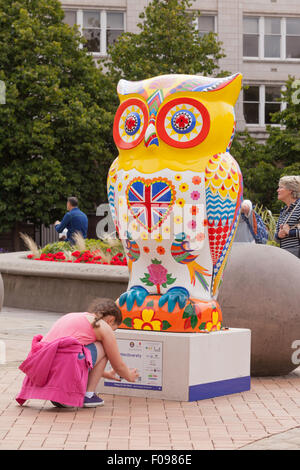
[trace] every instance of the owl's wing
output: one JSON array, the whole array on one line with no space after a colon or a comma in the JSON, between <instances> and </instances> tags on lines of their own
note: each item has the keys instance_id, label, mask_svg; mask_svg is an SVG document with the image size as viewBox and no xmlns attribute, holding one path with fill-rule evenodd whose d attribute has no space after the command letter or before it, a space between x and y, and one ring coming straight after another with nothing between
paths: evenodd
<instances>
[{"instance_id":1,"label":"owl's wing","mask_svg":"<svg viewBox=\"0 0 300 470\"><path fill-rule=\"evenodd\" d=\"M112 218L117 231L118 232L119 230L117 216L117 212L115 198L115 188L117 176L118 166L118 159L119 158L115 159L111 166L109 170L107 182L107 187L108 201L111 213Z\"/></svg>"},{"instance_id":2,"label":"owl's wing","mask_svg":"<svg viewBox=\"0 0 300 470\"><path fill-rule=\"evenodd\" d=\"M211 157L205 170L206 206L208 224L209 244L213 262L212 291L213 296L216 296L222 278L222 274L234 239L234 234L238 224L243 189L242 176L238 164L228 152L222 154L218 154Z\"/></svg>"}]
</instances>

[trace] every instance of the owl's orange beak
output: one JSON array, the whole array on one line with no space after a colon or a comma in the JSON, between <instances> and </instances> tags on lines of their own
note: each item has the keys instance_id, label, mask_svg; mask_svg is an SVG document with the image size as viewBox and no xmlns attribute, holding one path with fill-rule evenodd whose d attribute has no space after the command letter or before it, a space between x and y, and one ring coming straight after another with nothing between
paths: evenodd
<instances>
[{"instance_id":1,"label":"owl's orange beak","mask_svg":"<svg viewBox=\"0 0 300 470\"><path fill-rule=\"evenodd\" d=\"M159 146L159 143L158 138L156 132L155 126L153 122L153 120L150 120L149 124L146 130L144 139L145 147L147 148L153 145Z\"/></svg>"}]
</instances>

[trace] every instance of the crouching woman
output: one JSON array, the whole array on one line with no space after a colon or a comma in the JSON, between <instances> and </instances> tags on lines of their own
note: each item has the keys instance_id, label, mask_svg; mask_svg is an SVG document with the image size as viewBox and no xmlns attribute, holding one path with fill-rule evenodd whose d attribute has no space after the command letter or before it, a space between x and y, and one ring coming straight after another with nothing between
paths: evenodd
<instances>
[{"instance_id":1,"label":"crouching woman","mask_svg":"<svg viewBox=\"0 0 300 470\"><path fill-rule=\"evenodd\" d=\"M21 406L27 399L41 399L50 400L57 406L63 406L92 407L101 406L105 403L96 393L96 388L101 378L117 380L121 377L130 382L135 382L138 376L137 370L128 368L120 354L114 332L122 322L121 312L113 300L102 298L93 301L86 312L75 312L64 315L55 322L45 337L38 335L33 338L31 350L27 358L19 367L26 375L20 392L16 399ZM108 360L113 368L109 372L105 370Z\"/></svg>"}]
</instances>

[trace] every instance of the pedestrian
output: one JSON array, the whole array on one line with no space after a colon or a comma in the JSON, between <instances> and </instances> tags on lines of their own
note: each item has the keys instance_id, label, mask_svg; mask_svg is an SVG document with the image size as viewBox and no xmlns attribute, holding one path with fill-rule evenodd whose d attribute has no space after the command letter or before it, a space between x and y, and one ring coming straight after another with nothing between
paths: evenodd
<instances>
[{"instance_id":1,"label":"pedestrian","mask_svg":"<svg viewBox=\"0 0 300 470\"><path fill-rule=\"evenodd\" d=\"M253 216L252 218L253 208L251 200L243 200L241 207L241 214L236 233L234 240L234 242L239 242L255 243L255 239L253 233L254 228L253 227Z\"/></svg>"},{"instance_id":2,"label":"pedestrian","mask_svg":"<svg viewBox=\"0 0 300 470\"><path fill-rule=\"evenodd\" d=\"M130 382L135 382L138 377L137 369L129 369L123 360L119 351L114 332L122 322L122 316L121 312L113 300L104 298L94 300L85 312L68 313L59 318L44 337L40 335L34 337L31 350L26 360L21 364L20 369L26 374L21 391L16 399L21 406L26 400L34 398L50 400L56 406L75 406L92 407L101 406L105 403L96 393L96 388L101 378L120 381L122 378ZM113 368L109 371L105 370L108 360Z\"/></svg>"},{"instance_id":3,"label":"pedestrian","mask_svg":"<svg viewBox=\"0 0 300 470\"><path fill-rule=\"evenodd\" d=\"M300 225L300 176L285 176L280 178L277 191L279 200L285 203L285 205L280 212L279 218L277 224L275 234L275 240L280 243L280 247L300 258L300 237L299 233Z\"/></svg>"},{"instance_id":4,"label":"pedestrian","mask_svg":"<svg viewBox=\"0 0 300 470\"><path fill-rule=\"evenodd\" d=\"M88 223L88 219L85 213L81 211L78 207L78 199L73 196L67 199L67 212L64 216L61 222L57 220L54 225L55 225L55 230L60 234L67 228L67 235L65 241L75 244L75 241L73 236L75 233L79 233L85 238L87 237Z\"/></svg>"}]
</instances>

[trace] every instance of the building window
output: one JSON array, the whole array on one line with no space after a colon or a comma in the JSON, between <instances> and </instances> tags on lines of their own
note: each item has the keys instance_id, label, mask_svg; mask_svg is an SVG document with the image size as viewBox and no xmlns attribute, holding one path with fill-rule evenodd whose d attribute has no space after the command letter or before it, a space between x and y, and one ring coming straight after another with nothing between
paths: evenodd
<instances>
[{"instance_id":1,"label":"building window","mask_svg":"<svg viewBox=\"0 0 300 470\"><path fill-rule=\"evenodd\" d=\"M215 16L213 15L202 15L197 18L198 22L197 26L200 38L207 34L211 32L216 32L216 25Z\"/></svg>"},{"instance_id":2,"label":"building window","mask_svg":"<svg viewBox=\"0 0 300 470\"><path fill-rule=\"evenodd\" d=\"M124 24L124 12L97 10L65 10L65 14L64 21L71 26L77 24L82 35L86 38L87 42L84 47L91 53L106 55L108 46L114 43L118 36L123 33L125 29Z\"/></svg>"},{"instance_id":3,"label":"building window","mask_svg":"<svg viewBox=\"0 0 300 470\"><path fill-rule=\"evenodd\" d=\"M83 24L82 33L88 42L85 44L85 48L90 52L101 52L100 46L101 42L101 20L99 11L83 11Z\"/></svg>"},{"instance_id":4,"label":"building window","mask_svg":"<svg viewBox=\"0 0 300 470\"><path fill-rule=\"evenodd\" d=\"M64 11L64 22L68 24L72 27L76 24L76 11L69 10L65 10L67 11Z\"/></svg>"},{"instance_id":5,"label":"building window","mask_svg":"<svg viewBox=\"0 0 300 470\"><path fill-rule=\"evenodd\" d=\"M243 47L243 53L244 57L258 57L259 53L259 18L251 17L244 17L244 24Z\"/></svg>"},{"instance_id":6,"label":"building window","mask_svg":"<svg viewBox=\"0 0 300 470\"><path fill-rule=\"evenodd\" d=\"M244 90L244 114L245 120L247 124L259 124L259 86L249 86L248 88Z\"/></svg>"},{"instance_id":7,"label":"building window","mask_svg":"<svg viewBox=\"0 0 300 470\"><path fill-rule=\"evenodd\" d=\"M300 59L300 18L259 17L244 16L243 21L243 56L246 57L264 59L276 59L280 60L293 59Z\"/></svg>"},{"instance_id":8,"label":"building window","mask_svg":"<svg viewBox=\"0 0 300 470\"><path fill-rule=\"evenodd\" d=\"M286 104L280 101L279 100L281 96L282 87L277 85L251 85L244 90L243 94L244 94L243 104L245 123L251 125L259 125L263 127L268 124L273 124L271 118L273 113L283 110Z\"/></svg>"},{"instance_id":9,"label":"building window","mask_svg":"<svg viewBox=\"0 0 300 470\"><path fill-rule=\"evenodd\" d=\"M124 15L123 13L115 12L108 12L107 15L107 27L106 31L107 35L107 42L106 40L107 45L112 45L116 40L124 31Z\"/></svg>"},{"instance_id":10,"label":"building window","mask_svg":"<svg viewBox=\"0 0 300 470\"><path fill-rule=\"evenodd\" d=\"M265 18L265 23L264 46L264 57L269 58L281 58L281 22L280 18Z\"/></svg>"},{"instance_id":11,"label":"building window","mask_svg":"<svg viewBox=\"0 0 300 470\"><path fill-rule=\"evenodd\" d=\"M300 18L287 18L286 21L286 57L289 58L300 58Z\"/></svg>"},{"instance_id":12,"label":"building window","mask_svg":"<svg viewBox=\"0 0 300 470\"><path fill-rule=\"evenodd\" d=\"M281 95L281 87L279 86L265 86L265 93L264 114L264 118L265 124L272 124L271 118L272 114L281 110L282 106L280 100L279 102Z\"/></svg>"}]
</instances>

